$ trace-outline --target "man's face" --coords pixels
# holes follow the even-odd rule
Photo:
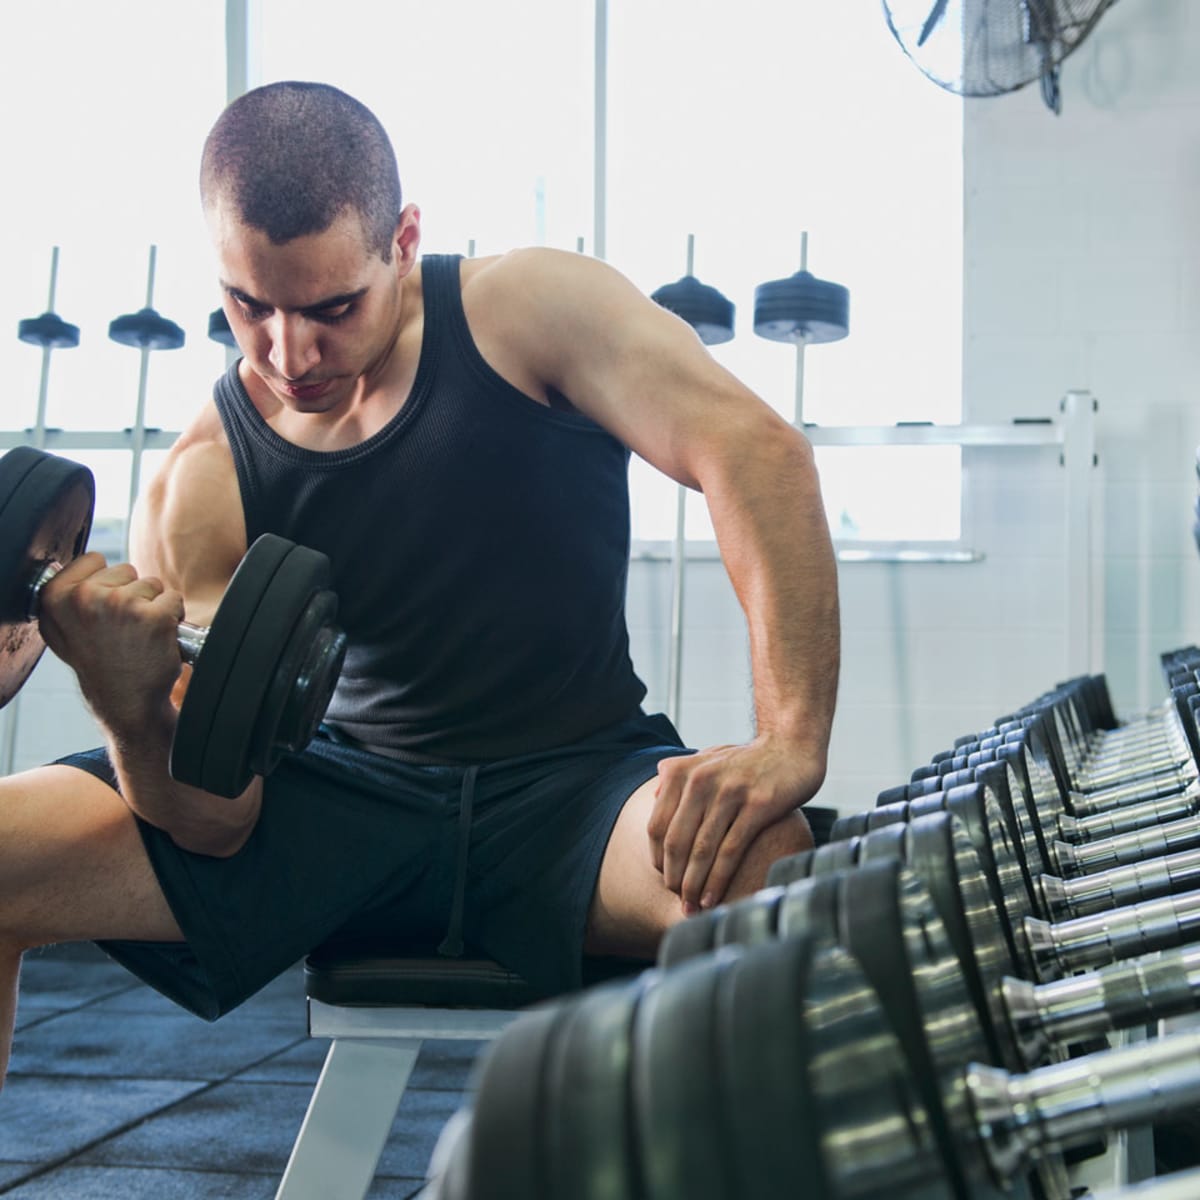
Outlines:
[[[388,264],[366,246],[357,215],[345,212],[326,230],[275,246],[262,231],[249,227],[225,204],[211,206],[208,219],[216,250],[227,319],[248,364],[282,404],[296,412],[330,412],[351,395],[362,377],[369,380],[385,361],[395,341],[400,315],[400,280],[406,269],[395,250]]]

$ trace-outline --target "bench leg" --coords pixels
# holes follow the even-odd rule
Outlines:
[[[421,1045],[421,1039],[388,1039],[360,1040],[341,1038],[333,1040],[276,1195],[276,1200],[361,1200],[368,1190]]]

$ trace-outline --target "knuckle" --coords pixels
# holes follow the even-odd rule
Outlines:
[[[670,858],[677,858],[682,856],[686,853],[687,845],[684,839],[678,832],[669,831],[663,839],[663,848],[666,855]]]

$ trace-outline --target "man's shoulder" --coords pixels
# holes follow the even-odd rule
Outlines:
[[[578,285],[579,281],[585,280],[598,264],[582,255],[546,247],[521,247],[500,255],[462,260],[461,277],[464,294],[468,291],[506,294],[536,299],[544,295],[553,295],[555,288]]]

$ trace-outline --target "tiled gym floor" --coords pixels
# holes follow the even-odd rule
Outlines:
[[[320,1068],[327,1043],[307,1038],[302,980],[299,965],[223,1020],[210,1025],[173,1006],[89,945],[71,945],[28,955],[23,969],[16,1037],[8,1082],[0,1097],[0,1195],[18,1200],[253,1200],[273,1197]],[[418,1192],[440,1127],[458,1107],[478,1043],[427,1042],[412,1076],[370,1194],[371,1200],[406,1200]]]

